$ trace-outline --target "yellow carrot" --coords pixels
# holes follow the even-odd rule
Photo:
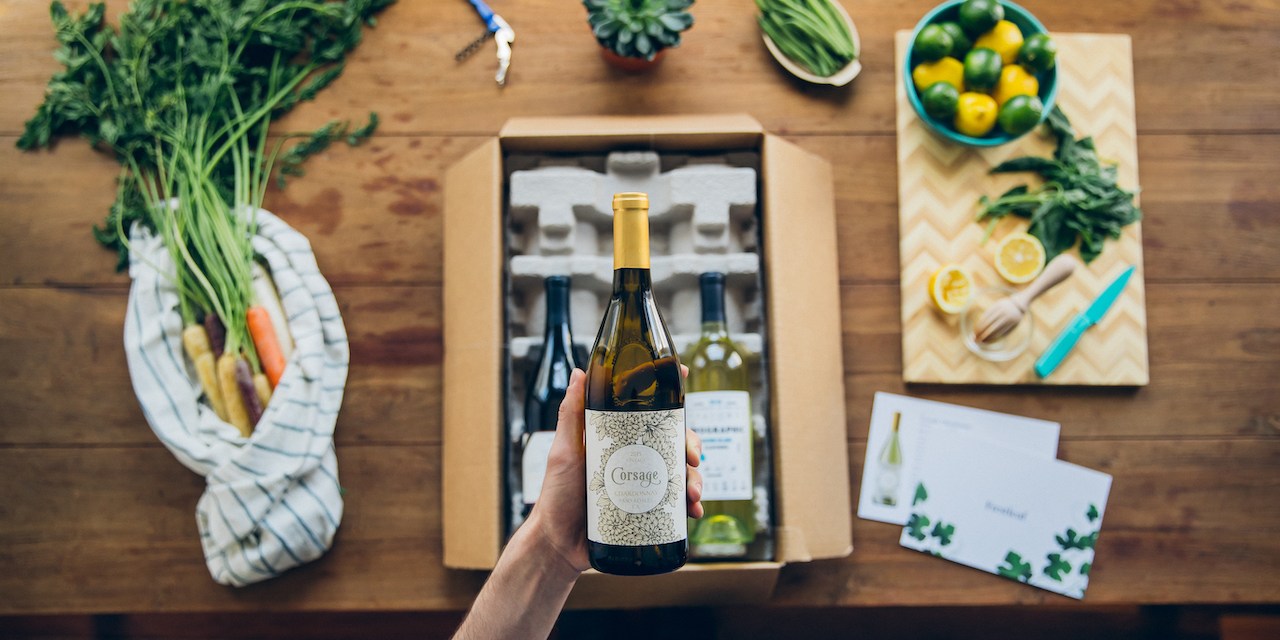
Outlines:
[[[215,369],[215,361],[204,326],[197,324],[191,324],[184,329],[182,336],[185,350],[195,366],[203,389],[210,405],[220,419],[224,420],[228,419],[221,391],[218,384]]]
[[[249,437],[252,431],[248,413],[241,396],[236,378],[237,358],[229,352],[225,352],[217,361],[217,374],[230,423],[238,429],[244,437]]]
[[[272,394],[272,390],[269,382],[265,374],[258,373],[253,376],[254,385],[262,406],[264,409],[268,404]]]

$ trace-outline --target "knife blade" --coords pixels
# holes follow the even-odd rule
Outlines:
[[[1068,326],[1056,337],[1045,352],[1035,363],[1035,371],[1039,377],[1044,378],[1051,374],[1061,363],[1074,347],[1086,330],[1099,322],[1113,305],[1123,291],[1137,267],[1131,265],[1112,280],[1094,300],[1085,311],[1075,316]]]

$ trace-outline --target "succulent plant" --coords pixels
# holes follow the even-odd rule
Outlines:
[[[641,58],[652,61],[659,51],[665,48],[678,46],[681,38],[680,33],[693,25],[693,18],[687,10],[694,0],[582,0],[588,12],[588,21],[595,36],[601,45],[624,57]]]

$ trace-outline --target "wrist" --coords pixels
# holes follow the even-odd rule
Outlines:
[[[575,565],[569,557],[570,552],[551,538],[547,526],[535,508],[528,519],[516,532],[512,539],[511,546],[520,545],[521,551],[534,560],[540,573],[550,580],[572,586],[583,570]]]

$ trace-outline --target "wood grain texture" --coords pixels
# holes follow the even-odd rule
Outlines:
[[[1027,222],[1012,216],[1000,222],[990,240],[983,244],[984,226],[973,221],[979,197],[993,197],[1029,180],[1028,174],[989,175],[990,168],[1015,157],[1051,155],[1052,139],[1036,131],[1004,146],[972,149],[948,142],[930,130],[909,104],[904,84],[897,84],[899,200],[904,381],[918,383],[936,383],[1143,386],[1149,382],[1141,222],[1127,226],[1118,240],[1108,240],[1103,254],[1042,297],[1029,310],[1030,317],[1022,321],[1032,329],[1024,352],[1006,362],[991,362],[971,354],[962,336],[961,314],[939,313],[928,293],[932,275],[945,265],[958,264],[971,273],[970,296],[980,298],[982,290],[1016,291],[995,272],[993,254],[997,241],[1011,233],[1026,231]],[[1123,187],[1138,191],[1138,165],[1130,39],[1125,35],[1056,34],[1060,51],[1057,67],[1060,105],[1080,135],[1094,135],[1099,155],[1117,163],[1118,181]],[[1040,379],[1032,368],[1036,360],[1109,283],[1131,265],[1138,269],[1105,317],[1086,334],[1052,374]],[[910,47],[910,32],[898,31],[895,47],[902,61]]]
[[[1280,187],[1280,84],[1265,82],[1280,54],[1280,3],[1142,0],[1098,6],[1040,0],[1023,2],[1056,32],[1124,32],[1132,35],[1137,147],[1142,163],[1143,238],[1151,384],[1141,389],[905,385],[902,378],[893,38],[936,2],[844,0],[863,37],[865,72],[845,91],[808,86],[786,78],[760,45],[750,0],[698,2],[686,43],[650,75],[621,75],[601,63],[578,4],[552,0],[509,1],[499,9],[518,32],[510,86],[498,90],[487,50],[458,65],[451,54],[479,33],[480,23],[465,2],[400,0],[369,34],[338,83],[275,127],[279,134],[379,110],[385,123],[373,140],[356,150],[337,146],[310,161],[307,176],[269,194],[266,206],[308,236],[338,298],[351,339],[352,369],[335,437],[348,511],[329,556],[263,585],[232,591],[211,582],[200,555],[192,511],[204,484],[158,444],[140,417],[120,345],[127,281],[87,232],[111,203],[117,166],[79,140],[64,140],[53,150],[24,155],[12,147],[56,67],[46,1],[0,0],[0,257],[0,614],[192,612],[219,619],[222,612],[463,610],[480,587],[484,574],[444,570],[440,548],[441,222],[443,172],[513,116],[745,112],[834,165],[851,487],[857,492],[873,394],[882,390],[1061,421],[1063,458],[1116,475],[1094,581],[1084,605],[901,549],[892,526],[853,519],[855,552],[845,559],[787,566],[774,605],[835,607],[1045,604],[1060,612],[1115,604],[1118,629],[1139,629],[1131,613],[1149,603],[1280,603],[1280,515],[1274,499],[1280,474]],[[838,637],[848,628],[895,629],[903,609],[855,609],[817,618],[808,629]],[[811,616],[808,608],[774,618],[765,609],[758,626],[724,613],[722,629],[785,635]],[[198,618],[136,626],[159,636]],[[984,622],[990,610],[974,608],[939,614]],[[93,621],[89,634],[115,629],[108,618]],[[637,630],[655,614],[633,614]],[[113,19],[127,2],[110,0]],[[86,628],[72,619],[66,636]],[[1040,609],[1014,609],[1040,620]]]
[[[160,446],[82,448],[39,451],[24,447],[0,449],[0,510],[8,515],[0,540],[0,566],[24,569],[0,573],[0,615],[23,613],[146,611],[226,611],[459,609],[471,602],[485,574],[441,569],[438,445],[339,445],[339,468],[348,512],[334,547],[325,558],[265,583],[234,591],[211,583],[200,555],[191,509],[201,490],[200,479],[179,466]],[[1254,438],[1227,441],[1136,439],[1119,446],[1112,440],[1064,441],[1061,458],[1114,474],[1115,481],[1091,582],[1088,605],[1132,603],[1268,603],[1280,599],[1280,582],[1274,578],[1280,546],[1271,533],[1280,525],[1280,512],[1255,510],[1280,488],[1280,441]],[[773,603],[786,606],[970,605],[996,603],[1079,605],[1060,597],[900,548],[894,526],[853,519],[856,553],[844,559],[787,565]],[[866,444],[850,444],[850,480],[857,489]],[[1205,468],[1231,468],[1230,482],[1206,483]],[[22,491],[27,478],[46,478],[40,491]],[[832,512],[832,517],[855,518],[851,513]]]
[[[807,85],[786,75],[760,44],[752,0],[720,0],[698,3],[692,11],[696,22],[679,47],[652,74],[632,76],[603,64],[579,3],[545,0],[506,3],[499,10],[518,33],[507,87],[495,86],[493,48],[485,48],[464,63],[454,63],[453,54],[481,33],[482,25],[466,3],[441,0],[403,0],[386,11],[351,58],[344,76],[316,102],[304,105],[283,124],[291,130],[311,129],[333,118],[361,118],[372,108],[384,115],[386,133],[488,134],[512,116],[592,114],[750,112],[776,133],[892,133],[894,122],[893,31],[911,28],[937,1],[917,0],[888,3],[873,0],[844,1],[863,41],[863,71],[849,91]],[[1145,102],[1139,105],[1139,125],[1148,131],[1276,131],[1280,97],[1263,78],[1271,72],[1270,60],[1280,58],[1280,41],[1274,37],[1280,18],[1275,0],[1240,2],[1134,0],[1093,12],[1072,3],[1033,0],[1022,3],[1054,32],[1130,33],[1135,40],[1135,70]],[[0,11],[0,95],[0,133],[15,133],[31,113],[56,67],[48,53],[53,43],[46,2],[3,0]],[[126,0],[110,0],[108,16],[122,12]],[[82,8],[88,0],[74,0],[67,5]]]

